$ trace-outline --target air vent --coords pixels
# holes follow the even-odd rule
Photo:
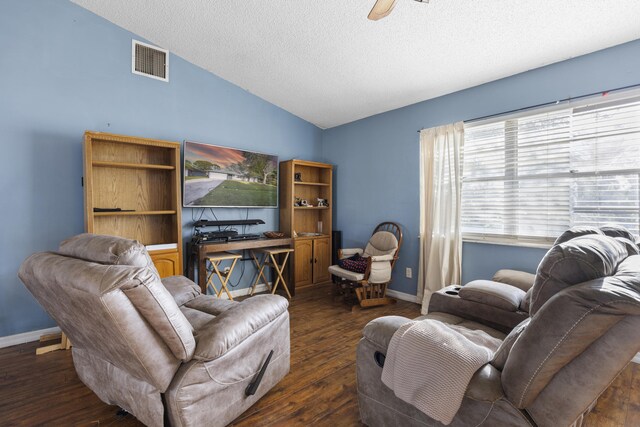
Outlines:
[[[169,53],[168,51],[136,40],[132,40],[132,71],[133,73],[164,81],[168,81],[168,69]]]

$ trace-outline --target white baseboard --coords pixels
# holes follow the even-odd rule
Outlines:
[[[60,333],[60,329],[57,327],[53,327],[51,328],[43,329],[4,337],[0,337],[0,348],[3,348],[26,343],[35,341],[39,341],[40,336],[45,335]]]
[[[635,357],[632,360],[632,362],[639,364],[640,364],[640,353],[637,353]]]
[[[387,289],[387,293],[386,291],[387,296],[405,301],[407,301],[415,303],[420,303],[417,296],[397,291],[391,289]]]

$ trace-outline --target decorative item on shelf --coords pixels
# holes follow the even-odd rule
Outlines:
[[[285,234],[281,232],[272,231],[268,231],[263,233],[266,237],[272,239],[278,238],[282,238],[286,235]]]
[[[302,182],[302,174],[300,173],[294,173],[294,181],[297,182]]]
[[[328,207],[329,205],[327,199],[319,198],[317,198],[318,203],[317,206],[320,207]]]
[[[294,207],[300,207],[301,205],[301,203],[302,199],[298,197],[294,197]]]
[[[299,206],[306,207],[310,206],[309,205],[307,200],[305,199],[301,199],[300,202]]]
[[[298,237],[298,233],[294,230],[292,230],[292,236],[293,238],[297,238]]]

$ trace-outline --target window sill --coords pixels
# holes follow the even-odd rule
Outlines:
[[[493,239],[489,240],[489,239],[478,238],[468,237],[463,237],[463,243],[476,243],[493,245],[521,247],[543,249],[549,250],[553,245],[552,243],[538,243],[534,242],[518,241],[512,241]]]

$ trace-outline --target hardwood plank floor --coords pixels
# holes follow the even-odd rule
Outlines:
[[[329,286],[299,290],[290,307],[291,321],[291,372],[262,399],[238,418],[232,425],[239,426],[360,426],[355,381],[355,350],[363,328],[370,320],[385,315],[395,314],[412,318],[420,314],[418,305],[400,301],[394,305],[353,312],[338,299],[332,298],[333,288]],[[69,426],[141,426],[132,415],[116,416],[117,408],[102,403],[75,375],[70,351],[59,351],[35,357],[36,342],[0,349],[0,426],[26,425]],[[624,427],[640,426],[640,365],[630,364],[600,398],[598,404],[587,420],[587,426],[601,426]]]

